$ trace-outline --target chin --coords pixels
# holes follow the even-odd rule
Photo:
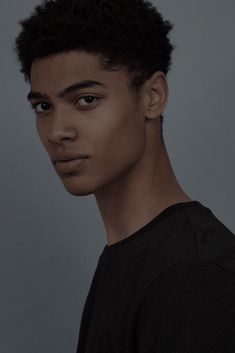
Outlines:
[[[73,191],[66,189],[69,193],[70,194],[73,196],[77,196],[75,197],[82,196],[88,196],[93,194],[93,192],[85,191],[86,190],[82,191],[76,191],[78,190]]]
[[[93,194],[96,190],[97,189],[90,187],[92,186],[87,183],[82,183],[78,176],[74,177],[70,176],[66,177],[61,179],[63,185],[67,192],[74,196],[87,196]]]

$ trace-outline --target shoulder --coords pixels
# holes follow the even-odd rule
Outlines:
[[[143,348],[146,341],[146,337],[155,337],[151,344],[160,347],[169,344],[173,347],[179,347],[179,352],[216,352],[217,346],[222,350],[232,346],[232,350],[225,351],[231,353],[235,351],[235,275],[210,262],[196,261],[179,264],[169,269],[153,280],[149,284],[145,289],[139,304],[139,309],[137,317],[137,343]],[[211,343],[216,339],[216,345]],[[170,339],[166,343],[166,337]]]
[[[138,322],[148,322],[158,320],[170,320],[175,323],[182,315],[190,320],[206,322],[209,316],[212,320],[218,317],[229,319],[233,321],[233,325],[235,325],[235,274],[228,271],[208,261],[193,261],[186,263],[178,264],[169,269],[153,280],[146,286],[139,302],[138,311]]]
[[[212,261],[206,261],[194,260],[189,262],[178,263],[151,280],[146,286],[143,292],[141,300],[143,302],[147,300],[152,296],[157,296],[160,300],[164,301],[172,299],[172,297],[183,296],[184,304],[189,296],[190,299],[206,296],[208,298],[217,294],[218,296],[227,293],[235,294],[235,273],[229,271]]]

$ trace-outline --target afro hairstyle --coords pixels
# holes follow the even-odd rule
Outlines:
[[[82,51],[99,56],[101,68],[108,71],[124,70],[129,78],[130,88],[137,93],[145,81],[151,77],[156,71],[162,71],[166,76],[171,66],[171,55],[174,48],[167,35],[174,26],[170,21],[164,20],[162,16],[150,1],[142,0],[44,0],[40,5],[36,6],[29,17],[19,21],[21,30],[14,43],[14,50],[21,65],[20,71],[24,76],[26,82],[30,82],[30,76],[31,66],[34,60],[69,51]],[[161,139],[164,145],[162,127],[164,118],[161,114]]]

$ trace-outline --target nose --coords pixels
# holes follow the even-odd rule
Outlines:
[[[48,134],[48,141],[54,143],[60,143],[64,141],[65,140],[71,140],[76,139],[77,135],[76,129],[72,124],[70,120],[66,118],[66,116],[61,114],[59,115],[58,113],[53,115],[51,122],[50,128]]]

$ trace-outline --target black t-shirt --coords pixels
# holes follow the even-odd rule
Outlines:
[[[235,235],[214,215],[211,210],[197,201],[191,201],[174,204],[170,206],[136,232],[124,239],[109,246],[105,246],[99,258],[84,307],[82,315],[77,348],[77,353],[235,353]]]

